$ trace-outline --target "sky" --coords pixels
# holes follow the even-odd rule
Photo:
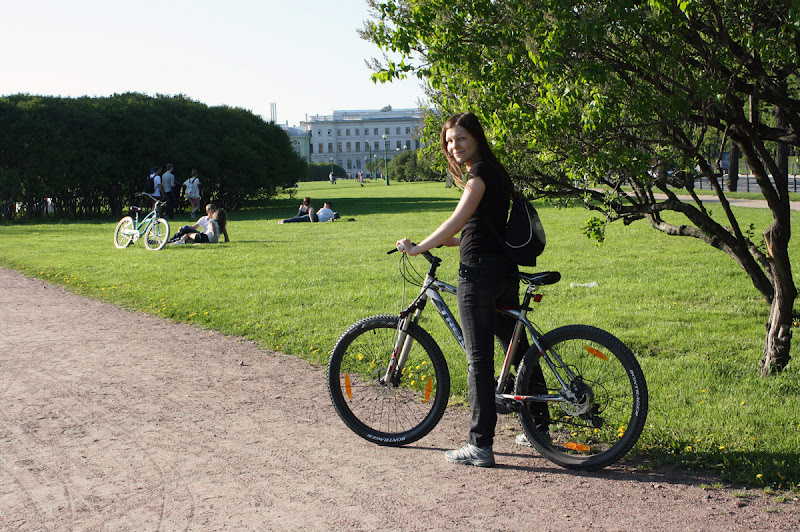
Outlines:
[[[361,39],[356,32],[370,16],[365,0],[173,0],[126,2],[111,0],[28,0],[3,2],[0,20],[0,96],[20,93],[69,97],[102,96],[126,92],[173,95],[181,94],[210,106],[222,105],[245,108],[269,120],[271,102],[276,104],[278,124],[297,125],[309,115],[328,115],[337,110],[417,107],[424,93],[417,79],[385,84],[373,84],[365,59],[383,56],[377,46]]]

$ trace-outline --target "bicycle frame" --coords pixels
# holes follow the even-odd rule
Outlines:
[[[554,351],[547,351],[542,347],[540,339],[543,334],[527,317],[531,301],[539,302],[542,295],[535,293],[539,285],[529,282],[519,309],[496,307],[499,313],[512,317],[516,323],[503,363],[496,390],[496,401],[514,410],[523,408],[525,404],[533,402],[573,402],[579,400],[567,383],[577,377]],[[458,343],[462,350],[467,354],[461,326],[440,293],[457,294],[457,287],[436,278],[436,270],[442,260],[426,252],[425,257],[431,264],[419,294],[409,306],[401,312],[397,338],[389,365],[383,379],[385,384],[394,384],[401,375],[414,339],[407,335],[411,324],[417,323],[428,301],[432,302],[437,312]],[[547,364],[560,384],[561,389],[559,394],[520,395],[502,393],[509,376],[512,363],[523,327],[529,331],[533,345]]]
[[[154,202],[154,209],[144,217],[140,223],[139,220],[139,213],[141,212],[141,208],[137,207],[131,207],[135,214],[134,223],[134,228],[130,231],[130,235],[135,243],[146,232],[148,227],[157,219],[159,206],[166,204],[165,203],[146,193],[141,194],[151,198]],[[127,231],[123,230],[123,234],[127,234]]]

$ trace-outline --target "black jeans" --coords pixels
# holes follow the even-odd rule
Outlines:
[[[458,295],[459,315],[464,336],[468,363],[468,395],[471,411],[471,419],[467,442],[480,447],[492,447],[497,419],[495,400],[496,379],[494,372],[494,339],[496,335],[505,352],[511,339],[516,321],[512,317],[499,315],[495,310],[496,306],[519,308],[519,281],[516,276],[517,268],[503,257],[484,257],[477,266],[460,265],[458,281]],[[513,365],[517,366],[530,346],[524,331],[520,336]],[[535,388],[541,388],[544,380],[538,365],[533,377]]]

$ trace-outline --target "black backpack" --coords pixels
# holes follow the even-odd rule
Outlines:
[[[512,204],[508,220],[503,246],[504,252],[511,261],[520,266],[535,266],[537,257],[543,252],[546,242],[546,236],[540,219],[537,212],[531,203],[520,192],[515,192],[512,198]]]
[[[155,175],[150,175],[146,180],[144,190],[145,193],[152,194],[155,192]]]

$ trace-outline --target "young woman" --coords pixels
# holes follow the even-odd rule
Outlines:
[[[228,240],[226,227],[227,217],[224,209],[218,209],[209,216],[208,221],[203,232],[192,233],[184,235],[177,243],[193,243],[197,244],[208,243],[218,243],[220,234],[224,234],[227,242]]]
[[[278,222],[279,224],[297,222],[313,222],[317,221],[315,210],[312,206],[312,201],[310,197],[305,197],[299,208],[298,214],[295,217],[283,220]]]
[[[441,131],[441,147],[446,155],[450,172],[463,191],[460,201],[450,217],[416,246],[407,238],[396,241],[408,255],[413,256],[441,245],[461,247],[458,283],[458,304],[468,361],[468,394],[471,411],[471,418],[466,446],[444,453],[449,462],[487,467],[495,465],[492,448],[496,422],[494,362],[494,338],[496,334],[505,350],[513,332],[514,322],[511,318],[499,318],[495,311],[496,305],[519,308],[519,282],[516,276],[518,269],[504,254],[499,236],[504,234],[513,187],[509,174],[492,152],[478,118],[473,113],[459,113],[447,120]],[[524,333],[520,338],[516,364],[529,347]],[[460,238],[454,236],[460,231]]]
[[[210,218],[218,209],[216,205],[210,203],[206,205],[206,216],[201,217],[193,226],[182,226],[174,236],[170,239],[168,243],[175,244],[182,240],[182,236],[194,233],[201,233],[205,232]],[[220,233],[224,236],[225,242],[229,242],[229,237],[226,228],[226,224],[220,224]]]
[[[185,188],[185,195],[189,201],[192,209],[191,216],[194,217],[200,210],[200,201],[201,197],[200,186],[200,182],[197,170],[193,169],[191,172],[190,178],[186,180],[183,184]]]

